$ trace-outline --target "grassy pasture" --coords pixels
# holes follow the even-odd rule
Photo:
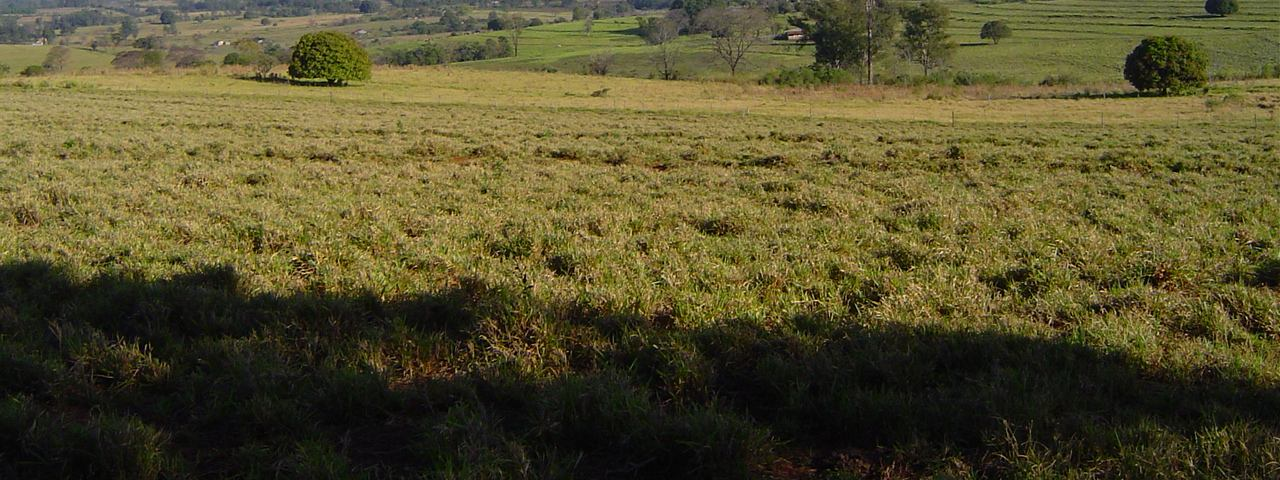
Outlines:
[[[997,75],[1015,82],[1036,83],[1049,76],[1069,76],[1083,82],[1121,82],[1124,57],[1147,35],[1180,35],[1202,43],[1211,54],[1213,75],[1257,74],[1263,65],[1280,64],[1280,4],[1273,2],[1250,2],[1240,14],[1222,18],[1204,16],[1203,2],[1179,0],[1148,0],[1124,2],[1105,0],[1058,0],[982,5],[963,0],[943,1],[953,11],[950,34],[960,46],[950,67],[954,70]],[[585,35],[581,21],[530,28],[523,38],[521,56],[473,63],[466,66],[487,69],[552,69],[582,73],[588,56],[610,52],[616,55],[619,75],[646,77],[654,73],[651,58],[654,49],[633,33],[634,17],[595,21],[591,35]],[[812,63],[813,49],[780,43],[769,43],[747,57],[743,75],[749,78],[782,66],[794,67]],[[680,69],[688,76],[702,78],[728,77],[727,70],[711,52],[710,39],[703,35],[682,38],[678,42],[685,58]],[[1002,18],[1015,29],[1015,36],[997,45],[988,45],[977,37],[983,23]],[[890,75],[919,74],[919,67],[888,57],[881,66]],[[481,33],[481,38],[503,33]]]
[[[1052,75],[1087,83],[1122,82],[1121,69],[1125,55],[1146,35],[1180,35],[1202,43],[1211,54],[1211,74],[1234,76],[1258,73],[1264,65],[1280,64],[1280,2],[1253,1],[1244,3],[1241,13],[1223,18],[1205,16],[1202,1],[1190,0],[1052,0],[983,5],[963,0],[943,0],[953,13],[950,34],[960,46],[950,67],[957,71],[993,75],[1018,83],[1036,83]],[[614,74],[643,78],[653,75],[652,48],[635,34],[635,17],[595,20],[591,35],[584,34],[582,21],[530,27],[522,36],[520,56],[469,63],[465,67],[488,70],[552,70],[581,73],[591,55],[615,54]],[[445,44],[506,35],[502,31],[458,36],[417,36],[401,31],[410,19],[373,21],[372,17],[352,14],[327,14],[305,17],[272,19],[272,25],[262,26],[259,19],[226,17],[200,22],[180,22],[177,36],[167,36],[154,16],[141,20],[141,36],[160,35],[172,44],[204,48],[215,61],[231,51],[231,46],[212,47],[217,40],[231,41],[244,37],[263,37],[289,46],[307,32],[326,29],[347,32],[367,30],[361,41],[374,50],[434,39]],[[774,68],[812,64],[812,48],[770,42],[745,58],[740,78],[753,79]],[[727,69],[712,53],[708,36],[698,35],[678,39],[681,56],[679,71],[687,78],[728,78]],[[1015,29],[1015,36],[997,45],[987,45],[977,37],[983,22],[1003,18]],[[109,26],[85,27],[65,39],[72,44],[86,46],[94,39],[104,37]],[[888,57],[882,62],[881,71],[889,76],[919,74],[919,67]],[[28,61],[29,52],[0,47],[0,63],[15,64]],[[570,16],[567,11],[546,9],[509,12],[546,19]],[[105,65],[105,60],[84,56],[73,61],[74,68]],[[477,9],[470,14],[483,19],[489,10]]]
[[[955,63],[956,68],[978,72],[996,73],[1027,81],[1037,81],[1049,75],[1072,75],[1087,81],[1121,81],[1124,58],[1144,36],[1178,35],[1203,44],[1211,57],[1211,74],[1220,75],[1256,74],[1261,66],[1280,63],[1280,2],[1243,2],[1241,13],[1223,18],[1208,16],[1203,9],[1204,2],[1193,0],[1148,0],[1119,2],[1102,0],[1055,0],[983,5],[962,1],[948,2],[953,13],[951,35],[961,45]],[[1003,18],[1015,31],[1014,37],[995,45],[976,45],[983,42],[978,38],[982,23]]]
[[[375,82],[351,88],[302,88],[200,76],[80,76],[0,85],[0,477],[480,478],[739,477],[1275,478],[1280,450],[1280,167],[1276,124],[1252,119],[1277,97],[1275,83],[1238,84],[1212,98],[970,99],[924,100],[921,92],[882,89],[794,93],[740,86],[446,69],[375,72]]]
[[[9,66],[11,75],[16,74],[26,67],[32,65],[41,65],[52,46],[12,45],[0,45],[0,63]],[[86,48],[72,48],[68,69],[72,71],[84,68],[99,68],[108,67],[113,58],[112,54],[92,51]]]

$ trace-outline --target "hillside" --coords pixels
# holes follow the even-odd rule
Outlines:
[[[1211,75],[1233,77],[1258,74],[1264,67],[1280,65],[1280,2],[1246,1],[1240,13],[1224,18],[1205,16],[1201,0],[1058,0],[984,4],[961,0],[942,0],[952,11],[950,32],[959,49],[949,69],[992,81],[1035,84],[1051,76],[1077,83],[1121,83],[1123,57],[1145,36],[1175,34],[1203,44],[1211,55]],[[305,17],[272,18],[264,25],[259,17],[223,16],[208,20],[179,22],[177,35],[166,35],[154,17],[143,18],[140,36],[158,35],[171,45],[196,47],[207,52],[208,58],[216,62],[233,50],[229,45],[217,46],[218,41],[230,42],[242,37],[262,38],[290,46],[305,32],[329,29],[348,32],[366,31],[359,39],[374,52],[430,41],[446,44],[504,36],[505,32],[462,34],[413,35],[404,28],[415,19],[353,14],[322,14]],[[580,22],[550,23],[528,29],[522,37],[520,56],[460,64],[468,68],[491,70],[525,70],[582,73],[592,55],[613,55],[615,64],[610,74],[646,78],[653,75],[652,51],[637,34],[634,16],[597,20],[588,35]],[[748,55],[739,80],[753,81],[774,68],[812,64],[813,47],[772,41]],[[680,38],[678,70],[684,78],[727,79],[728,71],[713,53],[706,34]],[[983,22],[1003,19],[1015,29],[1014,37],[996,45],[988,45],[977,37]],[[16,70],[41,60],[33,50],[4,45],[0,50],[0,61]],[[111,26],[83,27],[62,40],[86,48],[94,39],[104,37]],[[503,11],[548,21],[570,18],[568,9],[546,8]],[[885,77],[919,75],[919,68],[891,58],[883,62]],[[100,55],[76,55],[73,69],[106,65]],[[469,15],[483,19],[490,11],[476,8]],[[437,22],[437,17],[421,17],[424,22]],[[638,14],[657,15],[657,10]]]

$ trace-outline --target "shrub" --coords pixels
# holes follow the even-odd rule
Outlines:
[[[1238,12],[1239,8],[1237,0],[1207,0],[1204,7],[1207,13],[1222,16],[1233,14]]]
[[[167,58],[174,63],[177,68],[190,68],[198,66],[205,62],[204,53],[200,50],[192,48],[180,47],[176,47],[169,50]]]
[[[592,54],[588,60],[587,67],[587,73],[594,75],[606,76],[612,67],[614,60],[614,55],[611,53],[603,53],[601,54]]]
[[[814,65],[814,66],[795,68],[782,68],[766,73],[760,81],[761,84],[791,87],[812,87],[822,85],[848,83],[856,82],[854,75],[846,70],[826,66]]]
[[[20,73],[20,75],[28,77],[39,76],[45,74],[45,70],[43,66],[39,65],[30,65],[23,69]]]
[[[6,76],[11,70],[11,68],[6,64],[0,64],[0,76]]]
[[[435,65],[445,63],[446,59],[446,53],[441,47],[434,43],[430,42],[425,42],[413,48],[390,50],[383,53],[379,60],[383,63],[394,65]]]
[[[986,40],[991,40],[994,44],[998,44],[1000,40],[1011,37],[1013,32],[1011,28],[1002,20],[988,21],[982,26],[980,38]]]
[[[239,65],[243,66],[251,64],[251,57],[240,53],[241,52],[231,52],[226,55],[223,60],[223,65]]]
[[[1206,55],[1197,44],[1175,36],[1148,37],[1127,56],[1123,76],[1140,91],[1159,90],[1162,95],[1173,93],[1181,93],[1194,88],[1202,87],[1206,84],[1208,59]]]
[[[115,68],[124,69],[132,69],[155,68],[163,66],[165,57],[164,52],[157,50],[132,50],[118,53],[111,63]]]
[[[342,84],[354,80],[368,80],[371,76],[371,62],[366,51],[350,36],[335,32],[326,31],[306,34],[298,42],[294,48],[288,74],[297,79],[323,79],[332,84]]]
[[[1069,74],[1059,74],[1046,76],[1039,84],[1041,86],[1055,86],[1070,85],[1082,83],[1080,79],[1076,75],[1068,73]]]
[[[46,72],[53,73],[61,72],[69,64],[71,51],[68,47],[62,46],[56,46],[48,52],[42,66]]]

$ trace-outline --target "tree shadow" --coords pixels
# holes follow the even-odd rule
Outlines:
[[[1136,470],[1112,457],[1185,453],[1215,429],[1241,426],[1227,470],[1249,477],[1278,446],[1264,442],[1280,433],[1280,394],[1274,389],[1214,370],[1189,378],[1151,368],[1121,353],[1100,351],[1066,339],[1030,337],[999,332],[902,326],[862,327],[854,319],[799,315],[768,327],[756,322],[725,320],[695,328],[680,328],[669,313],[634,313],[535,297],[525,289],[465,278],[433,291],[391,298],[369,292],[333,293],[313,289],[281,295],[248,291],[233,267],[216,265],[157,280],[124,270],[82,279],[65,267],[38,261],[0,264],[0,457],[0,477],[121,476],[133,478],[278,475],[309,477],[509,476],[687,478],[803,477],[833,470],[862,475],[923,475],[945,458],[963,462],[982,475],[1009,476],[1028,449],[1047,452],[1049,466],[1096,462],[1120,477],[1157,470]]]
[[[351,84],[344,82],[329,82],[325,80],[304,80],[296,79],[274,73],[266,75],[236,75],[235,79],[251,81],[262,83],[309,87],[345,87]]]
[[[1086,90],[1080,91],[1040,94],[1024,97],[1030,99],[1057,99],[1080,100],[1103,99],[1127,99],[1151,97],[1156,97],[1160,95],[1151,92],[1129,91],[1100,91]]]

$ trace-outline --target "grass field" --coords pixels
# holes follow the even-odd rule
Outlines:
[[[1117,2],[1106,0],[1059,0],[982,5],[962,0],[943,1],[953,11],[950,33],[959,46],[951,70],[995,75],[1013,82],[1036,83],[1050,76],[1069,77],[1081,82],[1121,82],[1124,58],[1144,36],[1179,35],[1203,44],[1211,56],[1211,74],[1221,76],[1257,75],[1263,66],[1280,64],[1280,2],[1251,2],[1239,14],[1224,18],[1204,16],[1202,1],[1152,0]],[[590,36],[584,33],[581,21],[530,28],[522,38],[520,56],[472,63],[466,66],[485,69],[555,70],[582,73],[590,55],[615,54],[618,75],[648,77],[655,72],[651,59],[654,49],[633,33],[636,25],[633,17],[596,21]],[[813,48],[770,42],[746,58],[743,76],[751,79],[777,67],[796,67],[812,63]],[[707,36],[691,36],[678,41],[682,54],[679,70],[692,78],[728,78],[727,69],[714,55]],[[1015,29],[1015,37],[991,46],[977,37],[983,22],[1003,19]],[[919,74],[919,67],[888,57],[881,65],[886,76]],[[503,35],[497,32],[478,35],[482,38]],[[470,39],[466,36],[447,39],[453,41]]]
[[[734,85],[450,69],[376,70],[374,82],[347,88],[307,88],[195,75],[91,75],[0,83],[0,477],[7,478],[1275,478],[1280,472],[1280,173],[1276,82],[1220,85],[1208,97],[1029,99],[956,90],[930,101],[926,91],[875,89],[799,92]]]
[[[995,45],[962,45],[957,56],[954,67],[970,71],[995,73],[1026,81],[1037,81],[1050,75],[1072,75],[1088,81],[1120,81],[1125,57],[1144,36],[1178,35],[1204,45],[1211,59],[1210,75],[1257,74],[1261,66],[1280,64],[1280,2],[1257,1],[1243,2],[1240,13],[1224,18],[1208,16],[1203,9],[1204,2],[1196,0],[1053,0],[983,5],[962,1],[951,1],[953,38],[960,43],[981,43],[978,37],[982,24],[993,19],[1004,19],[1015,31],[1014,37]]]
[[[8,66],[11,74],[16,74],[26,67],[33,65],[41,65],[52,46],[10,45],[0,45],[0,63]],[[113,58],[112,54],[92,51],[86,48],[72,48],[68,69],[73,71],[83,68],[101,68],[108,67]]]
[[[1205,45],[1211,56],[1210,74],[1217,76],[1256,75],[1264,66],[1280,64],[1280,2],[1246,2],[1239,14],[1223,18],[1205,16],[1199,0],[1050,0],[982,5],[965,0],[942,0],[952,11],[951,37],[959,46],[951,70],[990,75],[1015,83],[1037,83],[1051,75],[1086,83],[1111,83],[1123,81],[1121,69],[1125,57],[1142,38],[1152,35],[1180,35]],[[635,34],[636,20],[632,16],[595,21],[591,35],[585,34],[581,21],[530,27],[522,37],[520,56],[465,64],[470,68],[490,70],[551,70],[582,74],[591,55],[610,54],[616,56],[613,74],[643,78],[653,76],[652,48]],[[166,36],[154,17],[143,18],[141,35],[163,36],[171,44],[204,48],[215,62],[233,50],[229,46],[213,47],[214,41],[260,36],[289,46],[306,32],[326,29],[347,32],[368,30],[361,40],[373,51],[432,39],[445,44],[501,36],[504,31],[456,36],[415,36],[401,30],[411,19],[373,21],[373,17],[350,14],[328,14],[305,17],[272,19],[271,25],[260,25],[260,20],[230,16],[202,22],[180,22],[178,36]],[[813,47],[768,42],[746,58],[740,76],[750,81],[775,68],[812,64]],[[681,37],[679,71],[687,78],[728,79],[728,71],[713,53],[707,35]],[[987,45],[977,37],[982,24],[995,18],[1007,21],[1015,31],[1014,37],[996,45]],[[18,68],[31,64],[30,51],[4,45],[0,50],[0,62]],[[919,68],[893,58],[884,59],[881,72],[887,77],[919,74]],[[94,39],[104,37],[108,26],[82,28],[65,39],[72,44],[86,46]],[[544,9],[515,11],[526,18],[569,17],[567,10]],[[79,55],[73,59],[73,68],[104,66],[107,62],[99,56]],[[477,9],[470,14],[483,18],[489,10]]]

